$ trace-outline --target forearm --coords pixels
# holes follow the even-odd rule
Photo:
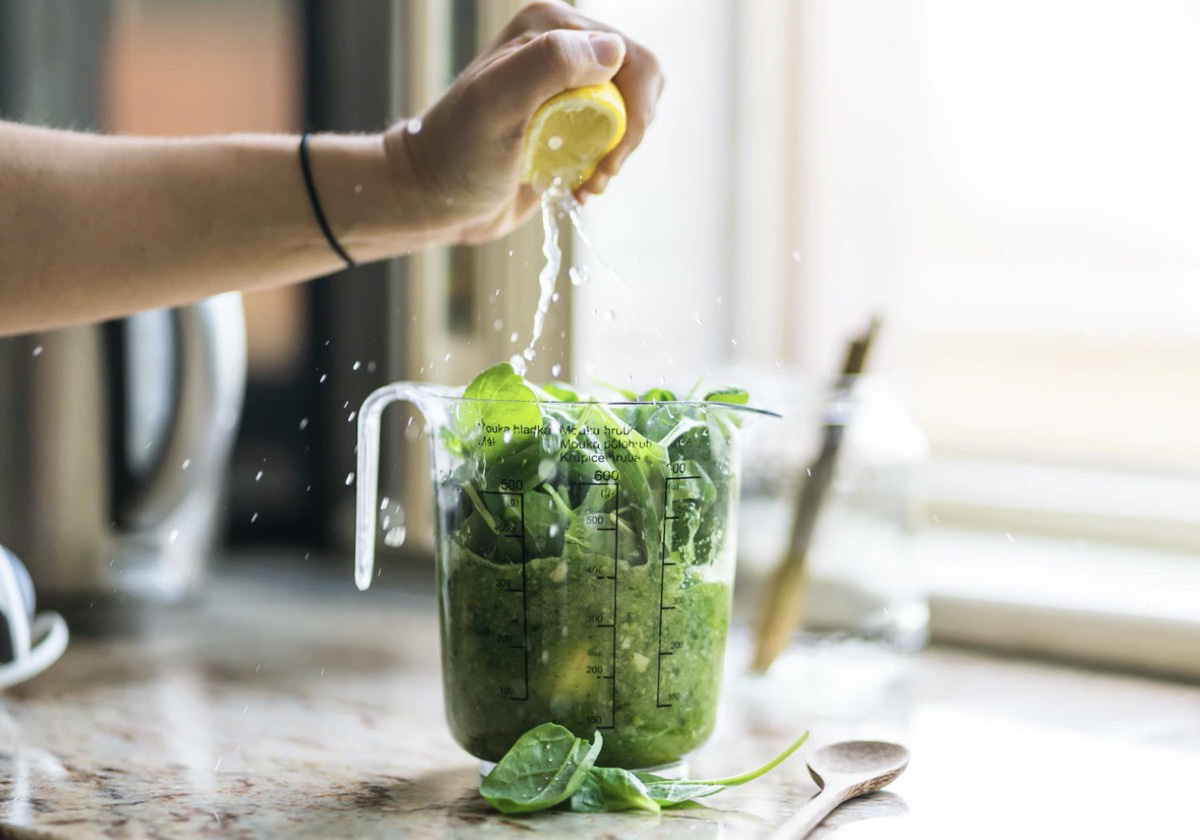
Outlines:
[[[103,137],[0,123],[0,335],[118,316],[142,309],[185,303],[231,289],[252,289],[302,280],[333,271],[342,265],[317,226],[305,191],[294,136],[257,136],[181,139]],[[432,224],[419,196],[403,196],[404,173],[386,158],[379,136],[329,136],[313,137],[310,147],[313,175],[326,216],[343,247],[358,261],[370,261],[455,238],[457,232]]]

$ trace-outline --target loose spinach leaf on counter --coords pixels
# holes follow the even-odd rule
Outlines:
[[[570,799],[570,810],[578,812],[611,812],[629,810],[643,810],[657,814],[661,809],[660,804],[648,793],[646,785],[634,774],[624,769],[592,767],[580,788]]]
[[[580,812],[608,812],[638,810],[657,813],[663,809],[685,806],[696,800],[757,779],[783,762],[808,740],[808,732],[804,733],[768,762],[748,772],[723,778],[699,780],[671,779],[647,772],[593,766],[601,741],[600,732],[591,747],[557,724],[543,724],[525,733],[481,785],[480,790],[486,799],[504,813],[520,813],[546,809],[567,801],[570,810]]]
[[[521,737],[481,783],[479,792],[495,808],[506,815],[548,809],[568,799],[580,788],[599,754],[603,740],[600,732],[596,731],[594,741],[590,744],[558,724],[546,723],[533,728]]]

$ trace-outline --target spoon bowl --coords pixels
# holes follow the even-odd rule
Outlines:
[[[849,741],[828,745],[815,752],[808,761],[809,773],[822,791],[778,828],[771,836],[770,840],[800,840],[816,828],[833,809],[847,800],[880,790],[893,781],[906,769],[909,759],[909,750],[897,744],[878,741]]]

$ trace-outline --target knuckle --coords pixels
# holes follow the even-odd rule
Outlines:
[[[555,29],[544,33],[536,39],[544,59],[548,66],[560,71],[568,70],[576,63],[579,44],[566,30]]]

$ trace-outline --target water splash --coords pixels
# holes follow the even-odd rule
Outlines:
[[[512,357],[511,364],[517,373],[524,375],[527,370],[527,362],[532,360],[536,354],[536,345],[541,336],[550,302],[561,267],[562,255],[559,239],[558,225],[555,217],[556,211],[566,211],[569,215],[573,201],[570,193],[560,188],[550,188],[541,194],[543,234],[542,252],[546,261],[539,274],[539,295],[529,342],[524,351]]]

